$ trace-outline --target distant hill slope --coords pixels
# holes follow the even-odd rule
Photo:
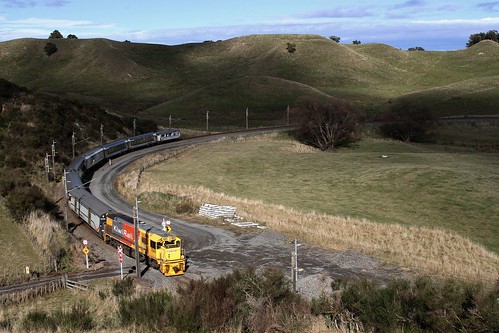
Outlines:
[[[208,108],[230,118],[230,111],[236,112],[247,107],[261,113],[281,112],[303,94],[325,94],[350,99],[364,107],[382,109],[397,98],[414,98],[420,101],[428,100],[438,106],[437,112],[444,115],[462,114],[465,103],[469,114],[490,113],[490,108],[499,102],[499,43],[484,41],[464,50],[441,52],[403,51],[383,44],[343,45],[317,35],[251,35],[218,42],[210,42],[172,46],[111,41],[106,39],[68,40],[19,39],[0,43],[0,76],[22,86],[88,98],[93,98],[119,112],[134,112],[142,110],[142,115],[164,118],[171,114],[184,118]],[[49,57],[44,52],[43,48],[48,41],[56,44],[58,51]],[[295,44],[295,53],[288,52],[287,43]],[[267,116],[275,120],[276,115]]]

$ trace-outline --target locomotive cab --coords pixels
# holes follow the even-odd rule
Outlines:
[[[166,276],[183,275],[185,271],[185,260],[181,244],[181,239],[178,237],[169,235],[165,236],[151,235],[149,248],[151,253],[150,257],[155,258],[161,272]]]

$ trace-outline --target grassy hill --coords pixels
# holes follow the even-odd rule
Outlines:
[[[464,50],[440,52],[426,52],[403,51],[383,44],[343,45],[318,35],[251,35],[222,41],[172,46],[120,42],[103,39],[72,40],[64,39],[50,40],[59,50],[49,58],[42,49],[49,40],[34,39],[20,39],[0,43],[0,76],[19,85],[78,96],[86,100],[94,100],[119,112],[137,113],[163,121],[171,114],[187,124],[199,125],[203,123],[205,110],[217,113],[220,124],[237,126],[242,122],[236,114],[250,108],[262,123],[281,122],[284,110],[300,96],[314,94],[326,94],[349,99],[365,108],[381,111],[396,99],[411,99],[430,102],[436,113],[441,115],[474,114],[491,114],[499,98],[499,43],[484,41]],[[295,44],[296,52],[290,53],[287,49],[287,43]]]

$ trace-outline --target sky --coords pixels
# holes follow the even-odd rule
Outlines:
[[[226,40],[235,37],[256,34],[317,34],[325,37],[340,36],[341,43],[350,44],[355,40],[365,43],[383,43],[405,50],[411,47],[422,47],[427,50],[456,50],[465,48],[471,34],[499,29],[499,1],[481,0],[358,0],[328,0],[210,0],[44,0],[0,0],[0,42],[20,38],[47,38],[53,30],[59,30],[65,38],[69,33],[81,38],[107,38],[112,40],[173,45],[195,42]]]

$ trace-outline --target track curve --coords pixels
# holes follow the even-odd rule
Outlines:
[[[147,223],[159,226],[164,218],[171,219],[174,232],[184,240],[184,246],[187,252],[188,266],[186,277],[193,276],[201,276],[207,278],[219,276],[234,269],[243,269],[250,266],[257,268],[264,267],[273,267],[289,271],[291,267],[291,256],[292,246],[286,238],[272,231],[256,231],[238,235],[231,231],[224,229],[171,218],[142,210],[139,206],[139,218]],[[299,274],[303,277],[315,274],[324,274],[332,277],[355,278],[362,276],[382,280],[388,280],[399,274],[398,270],[387,268],[378,260],[354,251],[338,252],[326,251],[309,244],[301,244],[299,256],[299,266],[305,270]],[[133,209],[114,189],[115,180],[118,174],[126,169],[133,162],[151,153],[197,144],[211,142],[222,138],[256,134],[265,132],[289,130],[289,128],[257,130],[238,133],[227,133],[189,139],[136,151],[114,159],[111,164],[104,165],[94,173],[90,186],[90,190],[97,198],[116,210],[124,213],[131,214]]]

